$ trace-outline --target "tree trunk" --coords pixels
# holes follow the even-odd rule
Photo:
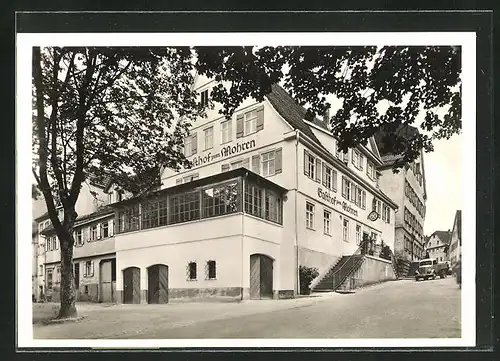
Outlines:
[[[61,281],[60,304],[60,308],[58,318],[68,318],[77,316],[77,312],[75,304],[76,298],[74,283],[73,264],[73,245],[71,233],[66,230],[60,239],[61,267]]]

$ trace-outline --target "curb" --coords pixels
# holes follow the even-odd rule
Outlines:
[[[56,324],[60,324],[74,322],[78,322],[82,320],[88,316],[77,316],[79,317],[75,317],[60,319],[52,319],[42,323],[45,325]]]

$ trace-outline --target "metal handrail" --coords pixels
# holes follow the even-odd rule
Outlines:
[[[367,239],[363,240],[362,240],[359,246],[355,252],[345,261],[337,271],[332,274],[333,280],[337,279],[336,278],[335,274],[336,275],[340,273],[344,268],[345,265],[349,263],[352,258],[357,255],[362,254],[361,251],[365,246],[366,245],[373,242],[373,240]],[[343,283],[350,273],[348,272],[341,278],[339,278],[340,280],[336,287],[337,287]]]

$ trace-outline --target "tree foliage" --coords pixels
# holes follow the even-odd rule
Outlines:
[[[189,166],[182,152],[182,143],[191,121],[203,115],[203,108],[196,100],[196,93],[192,90],[193,78],[192,51],[188,48],[172,48],[54,47],[42,49],[35,47],[33,51],[33,88],[34,92],[33,151],[33,174],[44,197],[50,218],[60,242],[61,256],[61,303],[60,318],[75,315],[72,272],[73,226],[76,216],[75,207],[82,184],[91,174],[95,180],[110,175],[120,186],[135,193],[146,192],[158,184],[159,169],[164,166],[176,169],[183,165]],[[57,216],[56,208],[59,204],[64,208],[64,216],[61,221]]]
[[[317,115],[323,115],[328,108],[334,110],[329,118],[333,135],[337,137],[342,150],[365,142],[378,131],[383,131],[384,153],[402,154],[402,164],[412,162],[422,150],[433,151],[432,141],[449,137],[461,131],[461,71],[460,48],[451,46],[422,46],[400,47],[394,46],[372,47],[280,47],[196,47],[198,58],[196,66],[200,73],[230,83],[228,87],[216,86],[212,93],[213,100],[224,104],[223,115],[230,116],[244,98],[251,96],[259,100],[271,91],[271,84],[282,82],[285,89],[302,105],[307,107],[309,119]],[[419,114],[425,115],[420,127],[420,132],[406,132],[407,126],[415,125]],[[327,99],[333,94],[340,104],[330,104]]]

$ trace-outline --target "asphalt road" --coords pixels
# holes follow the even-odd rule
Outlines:
[[[394,281],[359,290],[353,294],[332,294],[322,297],[277,301],[252,301],[229,304],[210,304],[206,303],[173,305],[129,305],[118,306],[87,311],[88,317],[81,322],[44,326],[34,326],[34,338],[139,338],[143,339],[236,338],[451,338],[460,337],[460,292],[454,278],[416,282],[412,280]]]

